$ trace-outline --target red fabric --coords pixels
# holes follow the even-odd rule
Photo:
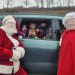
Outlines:
[[[20,67],[19,71],[15,74],[11,74],[14,75],[28,75],[26,71],[22,69],[24,68]]]
[[[21,66],[19,70],[17,73],[13,74],[0,74],[1,75],[28,75],[26,71],[25,72]]]
[[[9,60],[12,56],[13,55],[13,51],[12,50],[13,47],[15,46],[13,45],[12,41],[7,37],[6,32],[3,29],[0,28],[0,64],[2,64],[2,65],[7,65],[8,66],[9,65],[9,66],[12,66],[13,65],[13,62],[9,61]],[[20,67],[19,71],[16,74],[10,74],[10,75],[27,75],[27,73]],[[19,41],[19,46],[24,47],[20,40],[18,40],[18,36],[15,34],[12,36],[15,39]],[[20,29],[19,28],[18,22],[16,21],[16,26],[17,26],[18,34],[20,33]],[[0,75],[6,75],[6,74],[0,74]],[[8,75],[8,74],[7,74]]]
[[[20,27],[20,26],[18,22],[15,18],[14,16],[14,18],[16,22],[16,27],[18,31],[18,35],[20,35],[21,34]]]
[[[12,49],[14,46],[10,39],[8,38],[5,32],[6,31],[3,31],[0,27],[0,64],[5,65],[13,65],[13,63],[8,60],[12,57],[13,54]],[[18,40],[19,42],[19,46],[22,47],[24,47],[22,43],[21,44],[20,40],[17,39],[19,38],[16,36],[14,36],[12,37]]]
[[[75,75],[75,30],[70,30],[68,31],[64,31],[62,35],[62,42],[60,48],[59,58],[58,65],[58,70],[57,75]]]
[[[0,64],[11,65],[12,65],[12,62],[9,62],[9,60],[12,56],[13,54],[12,49],[13,45],[9,39],[7,37],[5,33],[1,28],[0,31]],[[5,61],[5,62],[4,63],[4,61]]]
[[[19,46],[24,48],[24,46],[21,41],[20,41],[16,35],[11,36],[16,39],[17,41],[18,39],[19,45]]]
[[[14,18],[16,22],[16,27],[18,32],[18,36],[16,34],[13,35],[13,37],[19,41],[19,46],[24,48],[24,45],[20,42],[22,41],[18,40],[18,37],[20,35],[21,35],[20,26],[18,22],[15,18],[14,16]]]

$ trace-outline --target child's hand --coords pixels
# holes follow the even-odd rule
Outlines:
[[[37,29],[35,30],[38,32],[41,30]]]

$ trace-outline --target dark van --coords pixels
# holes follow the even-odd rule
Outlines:
[[[26,69],[29,74],[30,75],[56,75],[57,71],[58,56],[59,52],[59,40],[61,36],[62,31],[63,33],[64,27],[62,23],[62,21],[63,17],[59,16],[42,15],[41,15],[12,15],[16,17],[20,25],[21,28],[23,24],[26,24],[27,26],[28,28],[28,26],[31,22],[35,23],[37,27],[43,22],[46,23],[47,27],[46,28],[47,32],[46,33],[46,37],[45,39],[39,38],[40,39],[36,38],[25,38],[21,39],[21,40],[25,47],[26,53],[23,59],[21,59],[21,64],[24,69]],[[6,15],[4,15],[0,17],[1,18],[0,20],[1,22],[2,18]],[[51,33],[51,37],[50,35]]]

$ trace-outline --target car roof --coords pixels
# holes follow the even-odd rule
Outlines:
[[[63,19],[63,17],[61,16],[57,16],[45,15],[24,15],[20,14],[22,15],[13,15],[14,17],[19,18],[35,18],[48,19]],[[7,15],[1,15],[0,18],[2,18]]]

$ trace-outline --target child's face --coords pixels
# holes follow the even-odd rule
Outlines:
[[[45,23],[41,23],[41,27],[45,27],[47,25]]]
[[[36,28],[36,25],[35,24],[31,24],[31,28]]]
[[[27,30],[27,28],[25,24],[22,28],[22,32],[23,31]]]

